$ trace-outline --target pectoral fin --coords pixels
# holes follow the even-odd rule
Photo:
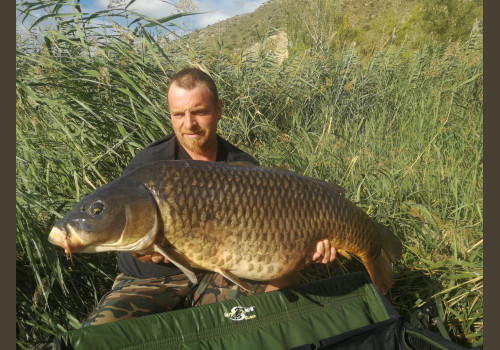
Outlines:
[[[166,248],[162,247],[157,244],[154,245],[154,251],[158,252],[175,265],[184,273],[193,284],[197,284],[198,283],[196,275],[194,274],[188,261],[179,253],[172,248]]]
[[[222,269],[215,269],[214,271],[221,274],[222,275],[226,278],[231,281],[235,284],[249,292],[254,292],[257,286],[252,287],[249,283],[243,282],[243,281],[228,270]]]
[[[352,259],[351,255],[347,252],[343,250],[339,249],[338,251],[337,249],[337,253],[338,253],[348,259],[348,260],[352,260]]]

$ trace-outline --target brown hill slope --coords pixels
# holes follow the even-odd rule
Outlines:
[[[392,0],[380,1],[370,0],[366,1],[344,0],[325,1],[311,0],[271,0],[264,3],[252,13],[235,16],[204,28],[193,34],[204,40],[211,45],[221,44],[228,49],[245,49],[257,42],[261,42],[266,35],[289,31],[291,22],[301,20],[310,21],[311,30],[314,30],[315,20],[318,21],[318,17],[326,13],[321,14],[317,4],[321,3],[328,8],[328,14],[333,14],[338,18],[348,16],[352,29],[363,28],[368,29],[373,21],[378,18],[384,13],[390,13],[392,17],[397,17],[402,20],[409,15],[415,1]]]
[[[366,52],[379,48],[390,42],[404,42],[414,46],[425,39],[448,41],[469,35],[473,21],[480,21],[482,17],[482,0],[450,0],[443,2],[437,2],[433,0],[363,0],[268,0],[252,13],[236,16],[209,26],[193,33],[192,36],[202,39],[209,47],[221,47],[232,52],[244,52],[270,35],[277,35],[281,43],[285,32],[289,49],[305,49],[324,44],[341,46],[345,43],[350,44],[355,41],[358,48]]]

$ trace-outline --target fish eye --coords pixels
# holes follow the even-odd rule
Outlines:
[[[104,210],[104,205],[102,202],[98,201],[98,202],[93,203],[90,208],[90,214],[93,215],[100,215]]]

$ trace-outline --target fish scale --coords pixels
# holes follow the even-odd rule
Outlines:
[[[163,161],[142,167],[95,191],[78,203],[75,209],[57,223],[49,236],[49,241],[62,247],[68,252],[96,252],[110,250],[134,250],[141,254],[157,251],[179,267],[191,280],[196,281],[192,268],[200,268],[219,272],[236,283],[245,286],[239,278],[262,281],[280,278],[309,264],[319,241],[326,239],[341,252],[353,253],[361,258],[377,288],[384,294],[393,283],[391,263],[400,258],[402,246],[398,238],[383,226],[375,222],[359,208],[341,195],[341,188],[335,185],[282,170],[238,164],[218,163],[199,161]],[[80,209],[98,205],[104,209],[96,214]],[[126,222],[125,227],[117,227],[116,222]],[[126,220],[116,220],[121,214]]]
[[[207,177],[207,167],[193,165],[179,180],[182,185],[169,187],[170,191],[162,192],[165,198],[184,198],[192,193],[197,197],[196,206],[186,207],[185,201],[170,200],[171,212],[182,213],[177,216],[177,224],[164,231],[165,241],[172,242],[181,253],[187,256],[193,256],[193,266],[210,270],[218,268],[230,270],[238,276],[256,280],[270,280],[301,267],[299,263],[308,264],[317,241],[328,237],[328,219],[318,207],[318,201],[325,208],[333,206],[332,197],[319,192],[320,187],[314,185],[304,177],[298,177],[290,173],[286,175],[262,168],[258,168],[258,184],[251,187],[243,185],[242,178],[251,176],[248,170],[241,172],[238,167],[233,168],[212,166],[208,171],[212,176]],[[198,234],[193,237],[204,237],[207,230],[207,217],[224,224],[210,228],[217,232],[218,239],[201,239],[204,248],[200,254],[190,250],[190,244],[180,245],[185,233],[182,227],[189,227]],[[267,265],[284,261],[289,261],[288,265],[274,266],[272,274],[266,274],[268,270],[257,272],[253,258],[259,246],[273,244],[280,259],[272,259]],[[206,189],[217,183],[225,183],[229,185],[218,196],[230,202],[232,206],[220,205]],[[235,266],[233,262],[218,259],[216,264],[211,263],[216,255],[238,251],[242,254],[240,262]],[[252,206],[250,201],[241,201],[242,195],[263,198],[270,193],[268,201],[262,201],[262,207]],[[285,229],[285,220],[290,228],[289,233],[298,238],[284,243],[280,237]],[[294,192],[279,190],[279,182],[296,182],[296,188]],[[251,223],[256,220],[262,210],[266,213],[262,227],[254,228]],[[229,237],[246,237],[239,242]],[[244,220],[243,214],[250,216],[253,220]],[[303,204],[301,213],[291,208],[299,208]],[[234,218],[224,223],[223,217]],[[169,170],[166,165],[159,174]],[[303,216],[311,218],[309,222],[303,220]],[[184,191],[189,187],[189,192]]]

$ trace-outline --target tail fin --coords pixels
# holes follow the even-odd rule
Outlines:
[[[391,262],[395,262],[401,259],[402,253],[402,244],[398,237],[396,236],[384,225],[377,223],[377,227],[381,235],[381,239],[383,243],[382,247],[382,251],[386,254],[390,261]]]
[[[374,284],[379,291],[381,293],[385,295],[394,283],[392,268],[391,263],[400,259],[402,255],[402,243],[388,228],[381,224],[377,224],[379,231],[381,234],[382,247],[379,255],[374,259],[369,260],[365,258],[362,259],[365,266]]]

